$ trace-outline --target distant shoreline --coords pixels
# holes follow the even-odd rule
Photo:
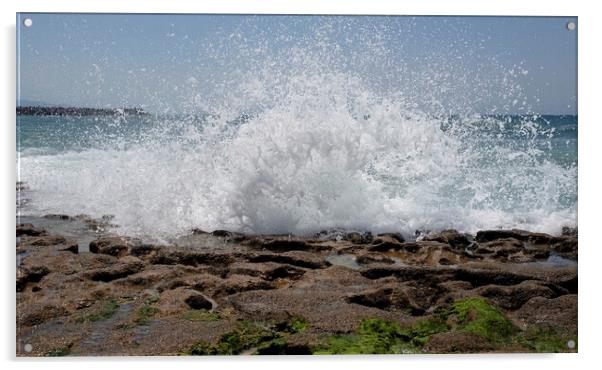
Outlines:
[[[103,116],[126,115],[150,115],[141,108],[95,108],[73,107],[52,107],[30,106],[23,107],[16,107],[16,115],[50,116]]]

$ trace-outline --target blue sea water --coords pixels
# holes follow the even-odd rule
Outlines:
[[[74,116],[17,116],[18,177],[28,185],[30,201],[21,209],[22,214],[37,215],[48,213],[87,214],[92,216],[113,215],[121,233],[162,238],[184,233],[194,227],[209,229],[223,228],[254,233],[308,233],[332,227],[411,232],[417,229],[455,228],[469,233],[480,229],[517,227],[557,234],[563,226],[576,226],[577,198],[577,116],[454,116],[442,117],[382,114],[383,107],[376,107],[366,115],[327,111],[321,119],[300,116],[285,109],[227,118],[210,115],[162,116],[158,115]]]

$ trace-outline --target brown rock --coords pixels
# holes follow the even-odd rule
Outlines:
[[[16,291],[22,291],[29,282],[38,283],[45,276],[50,272],[48,268],[44,266],[20,266],[17,268]]]
[[[521,308],[513,313],[512,316],[519,325],[524,328],[529,325],[537,325],[555,328],[559,327],[567,330],[572,333],[577,333],[578,313],[578,296],[575,294],[570,294],[551,299],[543,297],[535,297],[526,302]]]
[[[38,236],[45,235],[46,233],[45,229],[35,227],[31,224],[17,224],[16,227],[16,235],[17,237],[25,235],[28,236]]]
[[[396,263],[392,259],[381,253],[373,252],[370,252],[359,255],[356,259],[357,263],[365,265],[375,263],[391,264]]]
[[[423,349],[423,352],[428,353],[470,353],[489,352],[494,349],[487,339],[476,334],[468,332],[445,332],[432,335]]]
[[[301,267],[314,269],[327,267],[327,265],[322,257],[313,253],[295,250],[277,254],[275,253],[267,253],[251,255],[247,258],[251,262],[259,263],[266,262],[273,262],[287,264]]]
[[[453,229],[448,229],[450,230],[445,230],[438,233],[434,233],[428,234],[421,240],[426,241],[434,241],[446,244],[448,244],[453,248],[459,250],[463,250],[471,243],[467,236]]]
[[[519,308],[527,301],[534,297],[554,298],[556,294],[555,292],[543,283],[536,281],[524,281],[516,285],[508,286],[489,285],[481,287],[475,290],[475,293],[492,301],[499,307],[509,310],[514,310]]]
[[[117,279],[124,278],[128,276],[136,273],[142,270],[146,265],[141,261],[132,257],[132,259],[126,259],[114,265],[109,267],[92,270],[85,272],[84,276],[89,279],[96,281],[109,282]]]

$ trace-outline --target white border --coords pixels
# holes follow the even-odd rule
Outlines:
[[[88,12],[203,13],[320,14],[392,14],[415,15],[524,15],[579,16],[579,237],[580,244],[579,355],[456,355],[321,357],[251,358],[176,358],[104,358],[88,360],[84,366],[94,369],[118,365],[132,366],[140,362],[150,369],[162,369],[174,366],[233,368],[292,369],[320,365],[350,369],[364,369],[369,366],[415,368],[476,369],[496,369],[531,368],[564,369],[595,365],[602,352],[598,347],[601,331],[600,320],[601,310],[598,285],[602,245],[595,235],[601,219],[600,147],[602,120],[600,106],[600,91],[602,87],[600,75],[600,13],[594,8],[595,1],[557,0],[538,1],[516,0],[493,1],[443,0],[420,1],[352,0],[219,0],[212,1],[170,0],[90,0],[84,1],[4,0],[0,2],[2,25],[2,76],[3,86],[0,90],[3,118],[1,122],[3,143],[2,148],[2,220],[0,224],[4,243],[2,243],[4,269],[2,273],[5,296],[0,305],[3,321],[1,338],[2,358],[9,367],[42,367],[52,369],[80,369],[83,361],[76,359],[58,360],[48,359],[35,361],[15,359],[15,301],[14,280],[15,272],[13,244],[15,191],[15,12]]]

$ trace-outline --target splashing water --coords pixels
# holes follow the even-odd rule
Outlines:
[[[487,82],[471,80],[457,71],[458,66],[432,66],[412,72],[401,61],[396,68],[393,54],[375,33],[361,30],[363,45],[351,54],[341,51],[323,28],[310,37],[261,59],[266,50],[238,49],[248,68],[233,68],[226,84],[201,100],[196,95],[191,104],[205,115],[104,118],[55,119],[53,126],[21,119],[20,177],[32,189],[31,201],[22,211],[29,214],[59,213],[115,216],[120,234],[166,238],[184,233],[192,228],[233,230],[251,233],[309,233],[333,227],[411,233],[418,229],[455,228],[464,231],[503,227],[557,233],[563,225],[576,225],[577,174],[576,150],[569,148],[570,159],[559,155],[558,134],[545,118],[534,114],[486,116],[474,114],[464,100],[444,99],[453,84],[474,84],[474,89],[484,94],[483,86],[495,86],[487,90],[507,95],[509,100],[523,99],[521,88],[509,82],[507,73],[491,74]],[[404,77],[383,89],[382,80],[394,75]],[[42,134],[51,129],[54,135]],[[419,87],[427,81],[428,88]]]

